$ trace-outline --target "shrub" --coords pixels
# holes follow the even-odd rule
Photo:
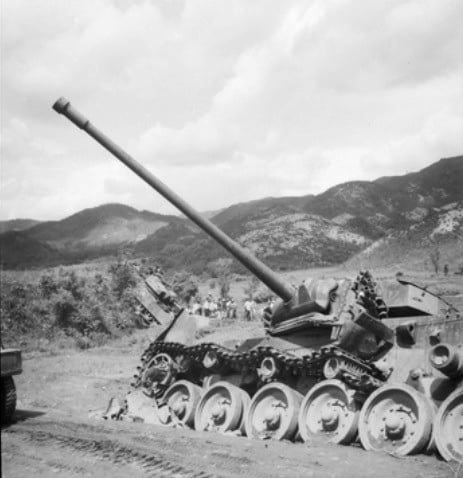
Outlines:
[[[135,287],[137,281],[135,272],[132,267],[128,262],[120,259],[117,263],[111,265],[108,269],[108,271],[112,278],[112,286],[113,290],[118,298],[120,299],[124,293],[126,291]]]
[[[16,280],[3,271],[0,283],[0,305],[2,342],[9,346],[19,345],[31,349],[44,348],[44,341],[55,341],[57,346],[62,343],[65,348],[73,344],[81,348],[104,343],[111,336],[119,335],[121,331],[129,331],[136,327],[133,310],[134,300],[132,293],[132,288],[136,281],[136,275],[127,262],[119,261],[109,267],[109,273],[106,275],[89,270],[64,268],[47,270],[38,277],[31,274],[24,274],[21,280]]]
[[[184,303],[189,304],[192,298],[197,295],[198,291],[198,286],[196,277],[186,272],[176,272],[172,278],[172,289]]]

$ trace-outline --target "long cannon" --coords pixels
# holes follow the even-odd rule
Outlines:
[[[82,129],[166,199],[226,249],[245,267],[257,277],[271,290],[285,302],[289,302],[294,296],[295,292],[294,288],[283,280],[270,268],[253,256],[210,221],[202,216],[167,186],[93,125],[89,120],[73,107],[67,99],[61,97],[52,105],[55,111],[65,116],[78,127]]]

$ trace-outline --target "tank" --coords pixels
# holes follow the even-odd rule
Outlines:
[[[188,426],[196,429],[233,433],[259,439],[311,440],[315,437],[335,443],[346,444],[359,440],[364,448],[404,455],[431,451],[436,447],[444,459],[463,461],[463,319],[454,307],[419,285],[403,280],[376,281],[368,271],[360,272],[355,279],[306,280],[297,287],[292,286],[199,213],[95,127],[62,97],[52,107],[86,132],[226,249],[229,253],[277,295],[280,299],[274,308],[265,312],[261,336],[234,343],[220,344],[197,339],[197,322],[183,310],[178,310],[173,319],[143,354],[122,414],[143,416],[146,421],[158,424]]]
[[[157,267],[155,272],[150,272],[145,275],[142,271],[136,270],[140,280],[135,289],[134,293],[134,297],[137,303],[136,311],[143,325],[148,326],[157,325],[165,328],[181,310],[177,297],[170,285],[165,282],[161,269]]]

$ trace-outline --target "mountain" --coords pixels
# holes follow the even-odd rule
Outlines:
[[[146,239],[167,226],[185,222],[176,216],[161,215],[147,211],[138,211],[131,207],[120,204],[107,204],[98,207],[86,209],[59,221],[53,221],[41,222],[23,231],[10,231],[0,235],[0,260],[4,267],[51,264],[86,260],[106,255],[117,254],[121,247],[131,246]]]
[[[0,234],[9,231],[20,231],[25,230],[41,222],[36,220],[30,219],[14,219],[12,220],[0,221]]]
[[[131,207],[120,204],[108,204],[98,207],[86,209],[60,221],[43,222],[27,230],[30,236],[40,241],[48,244],[60,250],[93,249],[141,241],[156,231],[172,222],[180,220],[175,216],[167,216],[146,211],[138,211]]]
[[[287,214],[291,214],[297,212],[301,212],[303,206],[312,195],[300,197],[285,197],[275,198],[271,197],[237,204],[224,209],[219,213],[215,215],[212,219],[215,224],[225,230],[233,231],[235,225],[239,229],[244,223],[265,217],[278,217]]]
[[[440,248],[444,258],[458,253],[463,240],[463,156],[443,159],[420,171],[401,176],[383,177],[373,181],[353,181],[334,186],[321,194],[298,197],[267,198],[236,204],[222,210],[207,212],[215,224],[273,268],[289,269],[338,263],[348,260],[353,264],[378,264],[394,263],[399,260],[425,263],[431,249]],[[201,274],[214,261],[229,256],[222,248],[184,217],[142,211],[120,204],[108,204],[94,208],[86,209],[60,221],[43,222],[21,231],[0,234],[0,252],[2,263],[7,267],[15,267],[33,263],[40,265],[49,263],[79,261],[115,254],[122,248],[130,248],[136,256],[153,256],[166,268],[185,268]],[[31,249],[22,255],[20,250]],[[241,270],[235,263],[234,270]]]

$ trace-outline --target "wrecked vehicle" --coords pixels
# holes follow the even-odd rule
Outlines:
[[[309,440],[314,437],[325,437],[334,443],[347,444],[359,439],[364,449],[385,451],[403,455],[428,451],[436,445],[444,459],[463,461],[463,318],[453,306],[416,284],[402,280],[378,282],[367,272],[361,272],[356,279],[307,280],[296,289],[196,211],[181,198],[96,128],[63,97],[52,107],[91,136],[207,233],[281,299],[266,319],[262,336],[227,345],[202,341],[195,338],[196,322],[183,310],[178,311],[173,320],[145,352],[122,414],[137,414],[154,423],[179,424],[201,430],[232,432],[254,438],[295,439]]]

